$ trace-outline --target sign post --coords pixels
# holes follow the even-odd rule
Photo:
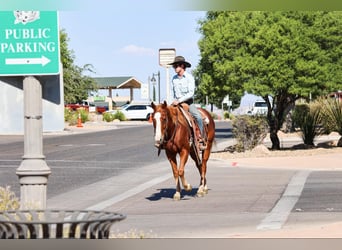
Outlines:
[[[176,50],[173,48],[166,48],[162,49],[159,49],[159,63],[162,67],[166,68],[166,100],[168,104],[169,104],[171,100],[170,97],[170,86],[169,79],[170,81],[169,70],[170,67],[169,63],[172,63],[176,55]]]
[[[40,82],[33,76],[28,76],[23,79],[24,97],[24,156],[22,157],[22,161],[16,172],[19,178],[20,186],[20,208],[23,209],[37,208],[42,209],[46,209],[47,179],[51,172],[50,168],[47,165],[43,154],[42,119],[42,87]]]
[[[16,172],[19,178],[20,186],[20,205],[21,209],[35,208],[36,209],[46,209],[46,202],[47,180],[51,172],[50,168],[47,166],[43,152],[43,137],[42,133],[43,129],[42,116],[42,83],[34,76],[45,75],[54,75],[59,74],[60,57],[59,48],[59,39],[58,16],[56,11],[0,11],[0,76],[24,76],[23,80],[24,102],[24,153],[21,163]]]

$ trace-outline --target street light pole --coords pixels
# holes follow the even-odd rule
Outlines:
[[[152,73],[152,76],[151,81],[154,86],[155,86],[156,81],[155,76],[158,76],[158,99],[159,103],[161,102],[160,99],[160,71],[157,72],[159,73],[154,74],[156,73]]]

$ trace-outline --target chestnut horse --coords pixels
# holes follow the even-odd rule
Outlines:
[[[171,165],[176,185],[176,191],[173,197],[174,200],[180,200],[181,196],[180,197],[181,188],[179,178],[181,181],[183,186],[186,191],[191,191],[192,187],[186,180],[184,170],[189,154],[195,162],[200,174],[200,184],[197,192],[197,196],[203,196],[208,193],[208,190],[206,178],[207,165],[215,135],[215,126],[214,121],[208,111],[199,108],[201,114],[205,116],[204,127],[207,140],[207,146],[205,150],[199,153],[198,153],[194,139],[193,132],[179,106],[168,106],[165,100],[164,103],[157,105],[153,103],[151,105],[154,111],[152,115],[153,121],[155,141],[155,146],[159,149],[158,156],[161,149],[164,149],[167,157]],[[179,166],[177,166],[177,154],[179,154],[180,159]]]

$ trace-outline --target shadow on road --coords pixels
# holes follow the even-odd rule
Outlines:
[[[157,201],[163,199],[173,199],[173,196],[175,192],[175,189],[171,188],[166,188],[164,189],[157,189],[158,192],[155,193],[148,197],[145,198],[148,200],[153,201]],[[196,197],[196,195],[198,188],[193,188],[192,191],[188,192],[184,190],[181,191],[181,199],[183,200],[187,200],[191,198]]]

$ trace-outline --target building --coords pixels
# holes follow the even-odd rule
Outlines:
[[[0,134],[24,134],[24,102],[23,81],[24,77],[20,76],[12,76],[10,77],[0,77],[0,115],[1,119],[0,126]],[[42,108],[43,130],[45,132],[56,131],[60,131],[64,130],[64,94],[62,78],[58,75],[52,75],[50,76],[39,76],[39,80],[42,85]]]

